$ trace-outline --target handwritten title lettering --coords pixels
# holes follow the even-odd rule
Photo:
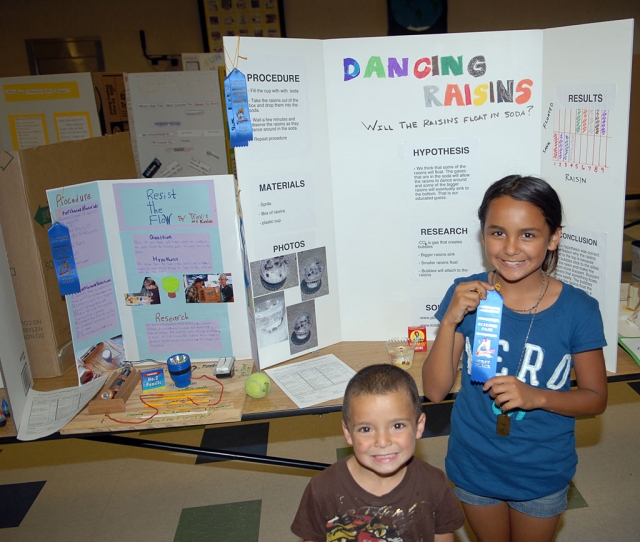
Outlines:
[[[474,78],[484,77],[487,70],[485,55],[476,55],[465,64],[462,56],[436,56],[419,58],[411,63],[408,57],[399,58],[389,57],[384,60],[379,56],[371,56],[368,60],[363,74],[360,64],[356,59],[348,57],[343,59],[343,76],[345,82],[354,80],[360,77],[364,79],[397,79],[411,77],[418,79],[446,77],[459,77],[467,74]],[[533,83],[531,78],[524,78],[517,81],[510,79],[499,79],[478,84],[464,83],[447,83],[443,90],[440,85],[432,84],[426,85],[423,89],[425,107],[460,106],[481,106],[487,103],[524,104],[531,100]]]
[[[174,188],[166,191],[159,191],[150,187],[146,192],[147,201],[146,205],[149,210],[149,225],[170,225],[171,221],[172,213],[164,213],[163,208],[159,206],[162,200],[177,200],[177,195]]]

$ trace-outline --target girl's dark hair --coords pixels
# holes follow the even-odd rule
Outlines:
[[[562,224],[562,206],[556,191],[545,181],[539,178],[530,176],[511,175],[494,182],[487,190],[478,211],[478,215],[482,231],[484,231],[486,217],[490,203],[495,199],[506,196],[532,204],[541,211],[552,235]],[[548,251],[542,266],[542,270],[551,274],[556,268],[558,261],[558,249]]]

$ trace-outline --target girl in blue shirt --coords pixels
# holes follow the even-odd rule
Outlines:
[[[436,315],[440,322],[438,334],[422,369],[424,394],[433,402],[441,402],[453,386],[462,355],[461,387],[454,405],[446,464],[447,474],[454,484],[468,520],[479,542],[543,542],[552,540],[561,514],[566,506],[566,495],[577,464],[574,430],[576,416],[595,415],[604,412],[607,399],[607,380],[602,348],[606,345],[598,303],[584,292],[550,276],[557,264],[561,231],[562,207],[556,192],[549,184],[538,178],[513,175],[503,178],[489,187],[478,210],[485,255],[495,270],[457,279],[446,294]],[[473,341],[477,307],[488,291],[498,289],[504,299],[496,375],[483,384],[470,380]],[[569,377],[574,368],[578,387],[571,389]]]

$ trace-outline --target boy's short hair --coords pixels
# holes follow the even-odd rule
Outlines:
[[[416,421],[422,413],[422,405],[415,380],[404,370],[390,364],[374,364],[366,367],[357,372],[349,382],[345,390],[342,413],[344,422],[348,427],[352,398],[363,395],[384,395],[399,391],[405,391],[414,409]]]

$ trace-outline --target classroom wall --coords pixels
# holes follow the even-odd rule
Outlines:
[[[142,55],[139,39],[139,30],[146,30],[148,52],[152,54],[196,52],[204,52],[198,10],[199,0],[91,0],[1,0],[0,5],[0,49],[2,56],[0,63],[0,77],[28,75],[29,70],[24,39],[94,36],[101,37],[107,71],[139,72],[168,69],[168,62],[154,68]],[[635,17],[638,22],[635,29],[635,52],[640,54],[640,2],[636,0],[543,0],[525,3],[508,0],[488,0],[481,4],[467,0],[449,0],[448,22],[450,32],[469,32],[550,27]],[[336,38],[386,35],[386,0],[283,0],[287,36],[295,38]]]
[[[511,0],[492,0],[482,3],[475,3],[469,0],[449,0],[449,32],[465,32],[532,29],[565,26],[613,20],[635,18],[636,22],[634,33],[634,52],[640,53],[640,2],[636,0],[539,0],[533,2],[515,2]]]
[[[2,56],[0,63],[0,77],[30,75],[24,39],[33,39],[96,36],[101,38],[102,42],[106,71],[131,72],[148,72],[154,69],[149,61],[143,57],[138,30],[146,30],[147,53],[154,54],[193,52],[203,52],[203,44],[197,0],[188,0],[3,0],[0,4],[0,49]],[[163,63],[155,69],[165,70],[168,63]]]
[[[448,0],[448,32],[468,32],[546,28],[612,20],[636,18],[634,52],[640,54],[640,0],[537,0],[533,2],[519,2],[512,0],[487,0],[481,3],[471,0]],[[386,0],[283,0],[286,19],[287,37],[334,38],[386,35]]]

